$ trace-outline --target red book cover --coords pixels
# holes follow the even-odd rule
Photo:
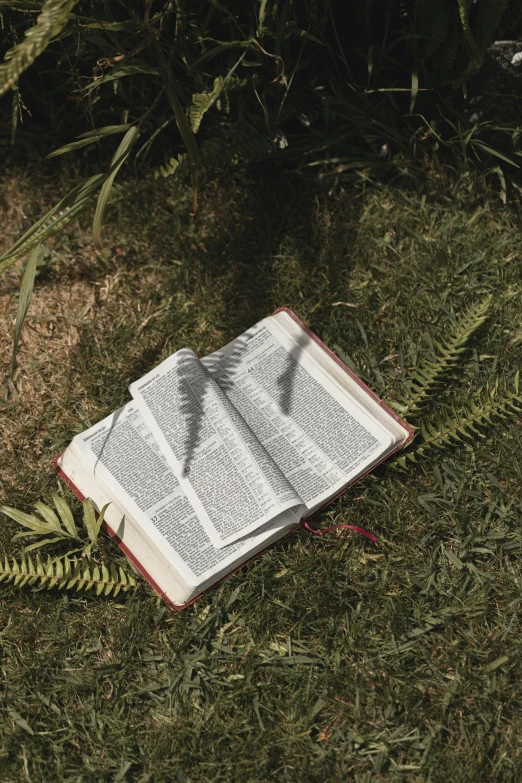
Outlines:
[[[280,307],[272,315],[282,312],[287,313],[303,330],[312,339],[318,344],[339,367],[344,371],[397,422],[409,433],[405,443],[398,445],[396,449],[381,460],[380,464],[406,445],[414,436],[414,430],[388,406],[333,352],[304,324],[292,310],[286,307]],[[161,589],[154,579],[130,551],[116,533],[104,521],[103,526],[111,538],[115,541],[141,574],[151,586],[165,601],[173,609],[180,612],[200,598],[202,594],[195,597],[183,605],[175,605]],[[53,466],[58,475],[81,501],[85,499],[82,493],[62,470],[58,463],[62,454],[58,454],[53,461]],[[343,494],[370,472],[374,470],[377,464],[360,476],[334,497],[329,500],[319,509],[314,513],[318,513]],[[261,555],[281,540],[279,539],[253,557]],[[230,573],[234,573],[247,565],[252,560],[247,560]],[[209,588],[215,587],[219,582]]]

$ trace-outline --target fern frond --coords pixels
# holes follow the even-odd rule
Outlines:
[[[20,588],[27,585],[41,589],[47,589],[56,588],[60,590],[93,591],[96,595],[115,596],[120,592],[125,592],[138,588],[135,578],[121,567],[117,569],[112,563],[108,569],[105,565],[90,567],[86,561],[68,557],[52,558],[48,556],[45,564],[38,554],[34,559],[29,554],[23,554],[19,559],[11,558],[11,563],[6,556],[2,565],[0,561],[0,582],[11,583]]]
[[[192,104],[189,110],[189,118],[193,133],[197,133],[201,124],[203,117],[206,112],[217,99],[223,87],[223,76],[217,76],[214,81],[214,85],[212,91],[208,93],[197,93],[192,96]]]
[[[204,93],[197,93],[192,96],[192,104],[189,110],[189,118],[193,133],[197,133],[199,129],[204,115],[219,98],[222,92],[228,92],[236,87],[243,86],[247,81],[234,75],[223,78],[222,76],[215,77],[213,88],[210,92]]]
[[[478,303],[463,313],[454,329],[444,338],[439,341],[433,341],[436,351],[434,356],[421,362],[419,366],[411,376],[405,379],[406,397],[393,405],[402,417],[406,417],[410,420],[417,418],[433,395],[440,390],[443,380],[455,366],[464,350],[471,336],[487,318],[489,308],[492,300],[492,296],[487,296]]]
[[[45,49],[52,38],[59,34],[68,21],[69,15],[77,0],[48,0],[44,4],[35,25],[26,31],[24,40],[7,52],[4,63],[0,65],[0,97],[15,85],[20,76]]]
[[[517,372],[514,381],[514,392],[509,392],[505,389],[499,394],[498,383],[483,390],[478,396],[476,401],[471,402],[467,410],[460,413],[453,411],[454,419],[447,421],[438,420],[430,423],[422,423],[420,428],[423,440],[418,446],[398,457],[389,463],[390,467],[406,468],[410,463],[414,463],[435,451],[462,444],[477,437],[484,437],[482,431],[489,426],[516,415],[522,414],[522,395],[519,391],[519,373]]]

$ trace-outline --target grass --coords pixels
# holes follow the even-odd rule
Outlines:
[[[371,529],[382,542],[379,548],[343,530],[319,538],[300,530],[182,613],[173,613],[144,585],[134,596],[111,600],[0,587],[0,782],[151,783],[383,781],[520,781],[522,774],[522,697],[520,693],[522,426],[516,419],[463,446],[401,473],[382,470],[333,504],[316,523],[346,522]],[[475,336],[453,381],[432,405],[438,410],[471,396],[493,376],[511,377],[519,366],[522,346],[520,212],[517,204],[503,205],[484,179],[435,168],[422,177],[316,194],[280,176],[253,171],[251,177],[207,186],[196,218],[190,216],[190,193],[176,191],[169,182],[112,215],[102,254],[91,247],[87,220],[55,240],[39,273],[19,355],[18,401],[11,394],[0,409],[2,502],[28,510],[39,497],[48,500],[58,484],[49,461],[73,436],[128,400],[127,384],[179,347],[190,345],[200,356],[220,346],[281,304],[289,305],[329,344],[346,354],[376,391],[389,400],[399,395],[403,373],[427,349],[423,336],[442,334],[464,307],[492,292],[492,316]],[[61,183],[14,171],[2,182],[5,247],[52,200]],[[0,375],[7,376],[19,278],[15,271],[0,281]],[[16,527],[4,517],[0,526],[0,551],[18,553],[10,539]],[[121,556],[107,541],[106,552]]]

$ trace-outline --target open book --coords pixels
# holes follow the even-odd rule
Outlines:
[[[182,608],[213,584],[277,540],[347,488],[412,437],[412,430],[376,397],[290,310],[283,308],[264,319],[222,349],[200,361],[189,348],[178,351],[129,387],[134,400],[75,438],[55,463],[58,471],[79,497],[90,497],[98,509],[111,502],[105,514],[105,526],[151,584],[174,608]]]

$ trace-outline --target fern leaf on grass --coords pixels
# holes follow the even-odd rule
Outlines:
[[[418,417],[430,399],[441,388],[443,379],[454,368],[472,335],[486,319],[492,298],[488,296],[470,308],[460,317],[456,326],[446,337],[434,342],[436,353],[432,358],[424,360],[415,371],[405,380],[406,396],[394,405],[400,414],[411,421]]]
[[[11,583],[18,587],[23,587],[27,585],[41,589],[50,589],[55,587],[60,590],[93,591],[96,595],[115,596],[120,592],[126,592],[137,588],[137,583],[133,576],[120,567],[116,568],[112,563],[108,569],[105,565],[90,567],[86,561],[68,557],[54,558],[48,557],[45,563],[38,554],[34,559],[28,554],[22,554],[19,560],[12,558],[10,563],[6,556],[2,565],[0,561],[0,582]]]
[[[467,409],[459,413],[453,410],[453,419],[444,421],[440,418],[432,422],[421,422],[420,429],[423,440],[418,446],[398,457],[389,463],[390,467],[406,468],[410,463],[416,463],[418,459],[427,456],[435,451],[458,445],[479,437],[484,437],[483,430],[492,425],[516,415],[522,414],[522,395],[519,391],[519,373],[517,372],[514,381],[514,391],[510,392],[505,389],[499,394],[498,383],[489,388],[484,389],[478,396],[476,401],[472,401]]]
[[[45,49],[52,38],[59,34],[68,21],[69,15],[77,0],[48,0],[44,4],[35,25],[27,30],[25,34],[25,39],[8,51],[5,57],[5,62],[0,65],[0,97],[15,85],[21,75]]]

